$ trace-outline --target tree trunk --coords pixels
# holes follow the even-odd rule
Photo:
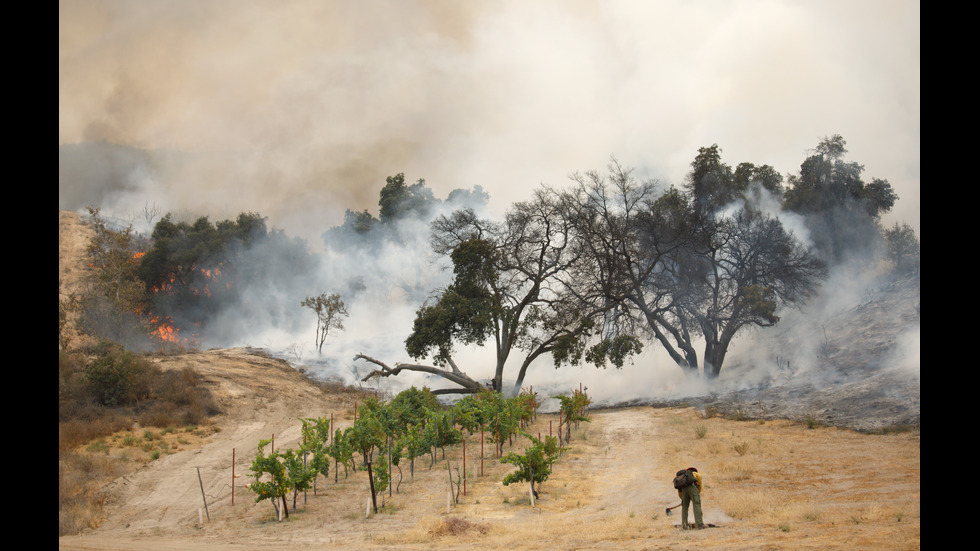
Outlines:
[[[728,345],[731,339],[725,341],[707,344],[705,348],[704,375],[708,379],[713,379],[717,378],[719,374],[727,354]]]
[[[522,385],[528,368],[533,361],[533,360],[537,358],[537,354],[533,356],[530,356],[523,362],[518,374],[512,393],[510,397],[518,396],[520,394]]]
[[[636,303],[644,313],[648,326],[653,332],[656,340],[660,342],[664,349],[675,363],[682,368],[689,377],[695,377],[699,374],[697,353],[687,338],[668,324],[664,323],[661,317],[650,312],[648,308],[642,303]],[[660,327],[664,327],[670,332],[677,344],[676,347],[670,336],[662,331]]]
[[[373,509],[376,515],[377,511],[377,503],[374,482],[373,477],[372,466],[370,462],[368,462],[367,465],[372,502]]]

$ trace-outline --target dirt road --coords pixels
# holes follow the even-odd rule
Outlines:
[[[653,549],[880,549],[884,541],[891,549],[919,549],[919,446],[917,434],[863,435],[832,428],[814,430],[789,422],[746,422],[700,418],[695,409],[626,408],[591,411],[591,422],[581,423],[532,507],[526,483],[505,486],[500,482],[512,467],[499,461],[490,445],[480,451],[480,434],[467,437],[464,465],[461,445],[447,451],[447,460],[423,458],[393,474],[393,491],[380,497],[380,513],[371,512],[366,472],[334,473],[319,479],[316,494],[299,495],[288,519],[278,521],[270,501],[257,502],[245,486],[259,440],[274,437],[276,449],[297,447],[302,417],[334,417],[339,427],[350,425],[359,395],[341,392],[327,393],[283,362],[240,348],[158,358],[163,369],[195,367],[223,409],[213,434],[202,446],[166,455],[109,485],[105,522],[97,529],[58,539],[62,550],[78,550],[405,549],[445,550],[477,545],[482,549],[590,549],[606,551]],[[679,463],[696,460],[709,474],[704,520],[719,527],[695,532],[679,530],[679,513],[667,517],[663,510],[679,501],[668,480]],[[780,507],[775,507],[768,483],[775,471],[793,472],[793,486],[781,490]],[[467,484],[458,504],[449,503],[448,478],[458,468]],[[529,432],[544,435],[557,430],[557,416],[539,415]],[[852,465],[873,463],[879,468],[863,476],[852,473]],[[231,501],[232,449],[238,478],[234,506]],[[702,423],[709,433],[702,440],[691,435]],[[201,484],[207,497],[207,515],[202,515]],[[846,483],[829,473],[849,472]],[[522,450],[520,441],[504,450]]]
[[[226,412],[218,418],[219,430],[200,448],[164,456],[109,486],[108,516],[101,527],[84,535],[60,538],[61,549],[225,549],[289,547],[343,548],[384,546],[371,538],[380,534],[409,534],[424,519],[446,516],[447,489],[445,463],[440,461],[430,468],[427,459],[417,460],[413,479],[405,468],[399,493],[388,499],[397,512],[365,518],[367,498],[365,474],[339,475],[339,482],[320,479],[318,496],[299,496],[299,509],[287,522],[277,523],[270,502],[254,503],[254,494],[245,489],[248,468],[260,439],[275,438],[276,448],[296,447],[300,437],[300,417],[334,416],[341,427],[351,422],[355,398],[324,394],[295,370],[278,361],[253,354],[242,348],[159,359],[162,368],[190,365],[198,370]],[[592,423],[583,423],[573,434],[573,446],[567,450],[552,480],[541,485],[541,497],[531,509],[525,486],[504,487],[499,481],[510,466],[500,464],[489,445],[484,448],[484,476],[479,476],[479,435],[468,439],[467,494],[450,512],[493,527],[522,519],[535,522],[535,516],[564,513],[575,508],[577,517],[606,517],[628,510],[661,510],[669,494],[658,499],[645,463],[635,458],[654,456],[657,417],[648,408],[595,413]],[[541,415],[531,431],[557,430],[557,419]],[[234,448],[237,474],[234,507],[231,503],[231,467]],[[203,486],[208,505],[204,524],[199,523]],[[461,468],[461,449],[450,453],[451,464]]]

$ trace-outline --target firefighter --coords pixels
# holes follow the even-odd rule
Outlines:
[[[689,467],[685,470],[692,472],[695,482],[677,490],[681,499],[682,505],[682,529],[689,529],[688,516],[689,506],[693,504],[694,513],[694,517],[697,529],[704,529],[701,504],[702,476],[695,467]]]

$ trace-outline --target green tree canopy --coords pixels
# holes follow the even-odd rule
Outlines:
[[[789,177],[785,194],[784,205],[786,209],[804,215],[811,234],[822,257],[831,263],[845,260],[851,252],[866,253],[873,247],[879,234],[878,222],[881,215],[890,211],[899,197],[887,180],[875,178],[869,184],[862,180],[863,165],[845,160],[846,142],[839,134],[821,139],[814,151],[801,165],[799,174]]]
[[[282,231],[267,229],[265,218],[256,213],[240,213],[236,220],[223,220],[213,224],[207,217],[200,217],[193,222],[177,221],[169,212],[155,226],[151,236],[152,245],[140,261],[136,276],[146,285],[142,312],[151,319],[168,319],[179,331],[205,334],[213,320],[221,317],[230,309],[247,307],[250,321],[255,322],[266,317],[273,317],[270,322],[288,327],[297,322],[278,304],[265,304],[266,297],[276,297],[275,293],[262,294],[248,293],[249,289],[258,288],[294,293],[293,289],[304,287],[300,283],[313,272],[314,260],[309,254],[304,241],[287,238]]]

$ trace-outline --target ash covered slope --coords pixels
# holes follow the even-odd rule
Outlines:
[[[801,312],[787,312],[778,326],[747,337],[731,354],[711,393],[681,400],[704,408],[712,408],[724,415],[747,418],[812,420],[821,424],[870,431],[920,425],[920,371],[919,367],[920,283],[918,277],[888,278],[867,283],[843,275],[828,282],[824,289],[833,289],[833,299],[825,297]]]

